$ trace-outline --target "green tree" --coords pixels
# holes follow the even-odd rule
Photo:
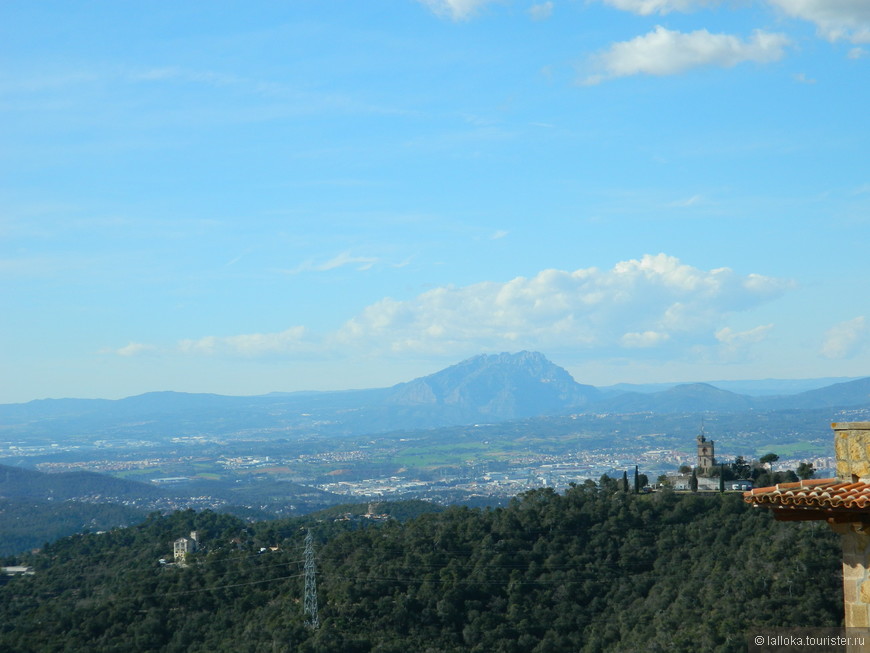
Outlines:
[[[690,478],[689,484],[691,492],[698,492],[698,477],[694,469]]]
[[[771,452],[764,455],[758,461],[765,465],[769,465],[779,460],[779,456],[776,454]]]
[[[814,467],[812,463],[805,462],[801,462],[797,468],[796,475],[802,480],[810,479],[814,476],[815,472]]]
[[[751,466],[744,458],[743,456],[738,456],[731,464],[731,471],[736,479],[749,479],[752,470]]]
[[[800,480],[792,469],[780,472],[762,472],[755,480],[755,487],[766,487],[781,483],[791,483]]]

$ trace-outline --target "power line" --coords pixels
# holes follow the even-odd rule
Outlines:
[[[214,591],[222,589],[266,583],[275,581],[302,577],[305,574],[296,574],[292,575],[261,580],[209,587],[189,590],[184,590],[141,596],[123,597],[128,599],[133,598],[141,599],[168,596],[188,594],[201,592]]]

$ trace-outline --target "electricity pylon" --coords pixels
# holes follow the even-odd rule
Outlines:
[[[304,561],[304,594],[303,611],[306,616],[306,625],[313,629],[317,629],[319,625],[318,606],[316,584],[316,567],[313,543],[313,538],[310,530],[308,530],[305,540]]]

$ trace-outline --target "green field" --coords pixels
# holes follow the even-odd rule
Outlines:
[[[418,447],[408,447],[391,458],[389,462],[406,467],[423,467],[452,466],[465,463],[470,460],[477,461],[492,457],[493,451],[489,445],[478,442],[456,443]]]
[[[756,450],[756,456],[760,457],[768,453],[774,453],[781,457],[793,457],[797,455],[801,455],[822,456],[827,454],[827,448],[823,445],[812,442],[794,442],[790,443],[784,443],[770,444],[759,446]]]

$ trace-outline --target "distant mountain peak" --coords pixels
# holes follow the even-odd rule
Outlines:
[[[705,393],[707,394],[736,395],[736,393],[719,388],[711,384],[703,382],[690,383],[680,384],[663,392],[667,393],[678,394],[698,394]]]
[[[443,405],[474,411],[490,418],[507,419],[567,411],[587,404],[599,394],[595,388],[578,384],[567,371],[551,362],[540,352],[521,351],[516,353],[483,354],[467,359],[433,374],[394,386],[391,390],[390,403],[409,405]]]

